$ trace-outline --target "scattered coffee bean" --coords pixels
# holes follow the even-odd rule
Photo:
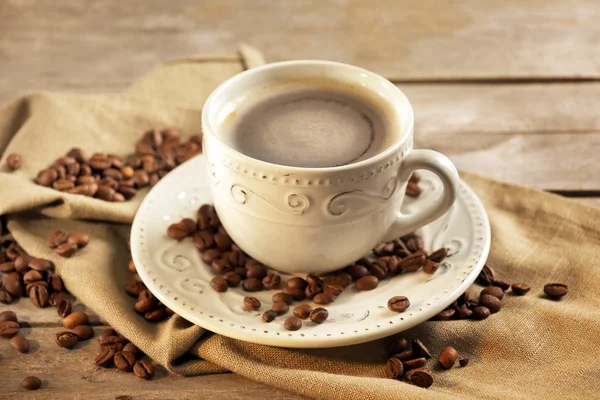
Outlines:
[[[379,279],[374,276],[368,275],[369,276],[364,276],[360,278],[357,280],[355,285],[357,289],[363,291],[375,289],[377,287],[379,283]]]
[[[329,292],[327,293],[320,293],[315,295],[312,299],[315,304],[324,305],[330,304],[334,301],[336,297],[333,293]]]
[[[262,318],[263,321],[269,323],[267,322],[271,322],[277,317],[277,313],[275,311],[271,310],[268,310],[263,313]]]
[[[108,367],[113,361],[116,351],[108,347],[102,347],[99,354],[96,356],[95,361],[96,364],[101,367]]]
[[[368,268],[364,266],[359,264],[355,264],[345,269],[345,272],[349,274],[354,280],[357,280],[369,274]]]
[[[15,263],[12,261],[7,261],[9,262],[4,262],[0,264],[0,272],[7,274],[15,271]]]
[[[402,240],[405,242],[406,246],[410,251],[415,252],[424,248],[424,244],[423,239],[419,236],[415,234],[410,234],[403,237]]]
[[[154,374],[154,367],[152,363],[150,361],[146,360],[139,360],[141,361],[137,361],[134,365],[133,370],[136,376],[143,379],[150,379]]]
[[[442,262],[447,256],[448,249],[444,248],[440,248],[429,255],[429,260],[438,263]]]
[[[503,291],[507,291],[510,287],[511,285],[505,281],[495,280],[492,282],[493,287],[494,286],[500,287]]]
[[[281,276],[277,274],[272,272],[270,272],[262,279],[262,283],[264,287],[268,290],[273,290],[279,288],[281,280]]]
[[[68,235],[64,232],[59,230],[51,233],[48,238],[48,246],[53,249],[57,248],[59,246],[64,243],[68,241]]]
[[[71,312],[72,308],[71,303],[69,299],[62,299],[57,305],[57,312],[60,317],[63,318],[67,317]]]
[[[49,295],[46,287],[40,285],[36,285],[31,288],[29,293],[29,297],[31,301],[35,306],[39,308],[43,308],[48,305]]]
[[[11,338],[16,335],[19,331],[20,330],[20,326],[18,322],[10,320],[5,320],[7,321],[1,321],[0,324],[0,336],[7,338]]]
[[[68,243],[74,244],[75,245],[80,249],[86,247],[89,243],[89,235],[88,235],[84,233],[75,233],[68,236]]]
[[[42,383],[40,379],[34,376],[28,376],[22,381],[21,385],[24,389],[29,390],[38,390],[41,386]]]
[[[275,293],[272,297],[272,301],[275,302],[273,303],[281,301],[287,303],[285,304],[291,305],[294,299],[293,298],[291,294],[286,293],[282,292],[277,292],[279,293]]]
[[[408,182],[407,186],[405,191],[407,196],[415,198],[420,196],[422,190],[417,183],[412,182]]]
[[[211,280],[210,284],[213,289],[218,292],[223,292],[227,291],[228,287],[228,283],[227,282],[224,278],[220,277],[215,277]]]
[[[340,272],[336,274],[329,277],[329,279],[328,283],[335,285],[338,285],[344,288],[348,286],[352,283],[352,276],[349,274],[344,272]]]
[[[30,345],[29,341],[25,338],[21,336],[15,336],[11,339],[10,340],[10,344],[18,351],[22,353],[28,353],[30,349]]]
[[[172,239],[174,239],[179,241],[189,236],[189,232],[186,225],[181,223],[182,222],[178,222],[173,224],[172,224],[168,227],[167,231],[167,235]]]
[[[6,304],[10,304],[13,300],[12,295],[9,293],[4,289],[0,288],[0,303]]]
[[[160,307],[153,310],[149,311],[144,314],[144,318],[149,321],[155,322],[160,321],[167,317],[167,313],[165,307]]]
[[[0,322],[7,321],[11,321],[18,322],[17,314],[12,311],[2,311],[4,312],[0,312]]]
[[[246,291],[251,292],[255,292],[260,291],[263,289],[263,285],[260,279],[250,277],[243,281],[242,282],[242,288]]]
[[[479,304],[482,306],[487,308],[490,312],[491,313],[495,313],[501,310],[502,304],[501,300],[494,296],[486,294],[484,294],[480,296]]]
[[[230,272],[225,273],[223,277],[227,282],[229,287],[237,287],[240,283],[242,279],[242,277],[238,274],[233,271],[228,271]]]
[[[70,331],[63,331],[56,334],[56,343],[61,347],[70,349],[71,348],[78,342],[78,339],[76,334]]]
[[[125,338],[119,335],[115,335],[113,336],[109,336],[101,340],[101,346],[104,347],[109,348],[115,351],[120,351],[123,349],[126,342]]]
[[[402,271],[407,272],[412,272],[416,271],[424,265],[427,259],[425,255],[421,253],[415,253],[401,260],[398,266]]]
[[[301,319],[306,319],[310,317],[310,313],[311,313],[313,309],[311,305],[306,303],[305,304],[301,304],[295,307],[293,311],[294,316],[295,316]]]
[[[210,264],[216,259],[221,256],[221,252],[219,250],[215,249],[208,249],[202,253],[202,259],[205,263]]]
[[[426,346],[418,339],[417,339],[412,342],[412,350],[416,358],[423,357],[427,359],[431,359],[432,357],[431,353],[430,352]]]
[[[324,294],[325,293],[327,293],[332,295],[335,297],[339,296],[343,291],[344,287],[340,285],[328,282],[323,285]]]
[[[46,291],[47,293],[48,286],[47,282],[43,281],[36,281],[26,285],[25,290],[26,295],[29,297],[33,288],[36,287],[43,287]],[[48,300],[49,302],[49,298],[48,296]]]
[[[244,307],[245,310],[250,311],[254,311],[259,310],[260,306],[261,308],[261,303],[257,298],[253,297],[245,297],[243,301]]]
[[[329,313],[326,309],[321,307],[317,307],[310,312],[310,316],[309,317],[312,322],[319,324],[323,323],[328,318],[329,314]]]
[[[286,314],[289,310],[289,306],[287,303],[283,302],[276,302],[278,303],[274,303],[271,309],[276,312],[278,316],[280,316]]]
[[[144,283],[141,281],[134,279],[128,281],[125,288],[126,292],[134,296],[139,296],[139,294],[143,291],[147,289]]]
[[[193,241],[194,246],[200,251],[204,251],[214,246],[214,241],[213,236],[210,232],[206,231],[199,231],[194,234]]]
[[[420,358],[412,359],[413,360],[408,360],[402,363],[403,365],[404,370],[407,371],[412,369],[424,367],[428,361],[423,357]]]
[[[117,336],[117,332],[114,329],[110,328],[105,328],[107,329],[103,329],[99,335],[97,337],[99,343],[101,344],[105,342],[107,338],[113,336]]]
[[[229,272],[233,269],[227,260],[223,258],[219,258],[214,260],[213,260],[211,264],[211,268],[215,274],[219,275],[223,275]]]
[[[504,295],[504,291],[501,287],[492,285],[482,290],[481,295],[491,295],[496,297],[501,300],[503,299]]]
[[[558,283],[549,283],[551,284],[546,284],[544,287],[544,293],[550,298],[554,300],[559,300],[568,293],[568,286],[564,284]]]
[[[410,304],[410,302],[408,298],[404,296],[394,296],[388,300],[387,306],[390,311],[396,312],[400,313],[405,311],[409,308]]]
[[[65,290],[64,284],[61,277],[59,275],[52,273],[48,272],[50,273],[47,273],[46,281],[48,284],[48,288],[54,292],[61,292]]]
[[[530,291],[531,287],[530,285],[523,283],[514,283],[511,285],[512,291],[513,293],[518,296],[522,296],[526,294],[526,293]]]
[[[443,368],[448,369],[452,368],[455,364],[458,358],[458,352],[453,347],[449,346],[445,348],[444,348],[440,354],[439,359],[440,364]]]
[[[134,364],[135,366],[136,360],[135,355],[128,351],[122,351],[115,352],[114,359],[114,364],[119,370],[127,372],[132,371]]]
[[[5,277],[4,288],[9,294],[17,298],[23,296],[25,292],[24,284],[23,283],[21,274],[17,272],[12,272]]]
[[[59,303],[63,300],[68,299],[68,296],[66,292],[54,292],[50,295],[48,303],[52,306],[57,307]]]
[[[434,274],[439,269],[440,265],[438,262],[435,262],[431,260],[426,260],[425,264],[423,266],[423,271],[429,274]]]
[[[22,162],[21,156],[15,153],[9,154],[6,160],[6,164],[9,170],[11,171],[15,171],[21,168]]]
[[[301,301],[307,298],[306,297],[305,290],[304,290],[297,288],[289,287],[285,287],[282,291],[287,294],[291,295],[294,301]]]
[[[80,325],[85,325],[89,323],[88,315],[84,312],[78,311],[80,312],[74,312],[70,314],[65,318],[63,320],[63,327],[67,329],[72,329]]]
[[[409,382],[414,385],[422,388],[426,388],[430,387],[433,383],[433,377],[430,370],[425,367],[414,369],[408,371],[406,375]]]
[[[413,350],[405,350],[401,352],[391,355],[391,357],[397,358],[399,361],[404,362],[413,359],[417,357],[414,353]]]
[[[486,264],[483,268],[479,275],[478,274],[477,281],[478,283],[484,286],[488,286],[492,284],[492,282],[496,280],[496,275],[494,269]]]
[[[478,306],[473,309],[473,317],[478,320],[482,320],[487,318],[491,314],[489,309],[487,307],[483,306]]]
[[[247,278],[255,278],[261,280],[266,277],[268,272],[266,267],[261,263],[252,259],[247,261],[245,267],[247,271]]]
[[[297,317],[293,316],[288,318],[287,318],[284,323],[284,328],[287,330],[291,331],[295,331],[299,330],[302,326],[302,321]]]
[[[88,325],[80,325],[73,328],[73,332],[77,335],[79,341],[83,341],[91,339],[94,335],[94,331],[92,327]]]
[[[465,305],[462,306],[459,306],[456,310],[456,317],[459,319],[468,319],[472,317],[473,313],[474,312]]]
[[[77,245],[76,245],[72,243],[68,242],[58,246],[55,250],[55,251],[58,255],[62,257],[69,258],[75,254],[77,250]]]
[[[386,345],[386,353],[389,354],[396,354],[401,352],[407,349],[408,345],[407,339],[403,338],[398,338],[400,339],[396,339],[389,341]]]
[[[34,258],[32,259],[31,259],[28,265],[30,268],[39,271],[46,271],[50,270],[53,266],[51,262],[48,260],[40,258]]]
[[[231,239],[228,235],[217,233],[216,235],[215,233],[214,238],[213,238],[218,250],[222,252],[228,251],[230,250],[233,243]]]
[[[142,353],[140,349],[132,343],[131,342],[126,344],[125,344],[123,348],[123,351],[127,351],[133,354],[134,356],[138,357],[143,354]]]
[[[454,316],[456,312],[455,309],[451,308],[447,308],[439,313],[431,319],[438,321],[446,321],[451,320]]]
[[[467,366],[470,360],[468,357],[464,357],[460,359],[459,360],[459,364],[462,368],[463,367]]]
[[[402,376],[404,371],[402,363],[397,359],[395,358],[390,358],[386,363],[384,371],[385,373],[386,378],[391,379],[398,379]]]

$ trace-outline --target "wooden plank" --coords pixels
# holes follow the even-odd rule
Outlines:
[[[55,308],[50,306],[43,308],[35,307],[28,298],[23,298],[8,305],[0,304],[0,312],[9,310],[15,312],[18,316],[20,321],[29,327],[57,327],[62,325],[62,319],[57,313]],[[105,324],[105,321],[101,321],[99,316],[95,312],[70,295],[73,311],[83,311],[88,314],[91,325],[100,325]]]
[[[105,399],[127,396],[137,399],[226,399],[231,400],[271,398],[297,400],[306,398],[276,388],[252,381],[235,374],[223,374],[189,377],[180,376],[168,373],[164,368],[158,367],[154,379],[147,381],[138,378],[132,373],[122,373],[113,368],[109,369],[99,368],[92,362],[99,350],[99,343],[94,339],[78,344],[71,350],[62,349],[53,342],[54,335],[59,329],[55,327],[22,328],[21,334],[30,340],[32,349],[29,354],[21,354],[11,347],[8,340],[0,340],[0,386],[2,390],[2,399],[12,399],[23,398],[25,392],[29,393],[30,398],[56,400],[68,398]],[[20,387],[20,382],[28,375],[38,376],[43,382],[42,389],[35,392],[28,392]],[[103,327],[95,328],[96,335]]]
[[[153,66],[169,59],[200,53],[232,51],[239,42],[247,42],[263,50],[268,61],[304,58],[330,59],[360,65],[393,79],[408,80],[569,78],[600,78],[600,52],[592,51],[600,41],[600,3],[594,0],[565,1],[511,0],[500,2],[482,2],[478,0],[439,2],[432,0],[382,0],[375,5],[357,0],[326,2],[318,0],[297,0],[282,2],[242,2],[235,0],[172,0],[166,8],[162,0],[148,0],[85,2],[66,0],[39,2],[13,0],[0,3],[0,60],[3,72],[0,76],[0,103],[24,89],[55,89],[85,92],[121,90],[136,77]]]

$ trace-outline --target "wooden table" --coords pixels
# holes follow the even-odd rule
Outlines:
[[[416,111],[417,146],[441,150],[460,168],[503,180],[553,191],[593,206],[600,206],[600,50],[600,3],[595,0],[523,0],[442,2],[433,0],[336,1],[296,0],[286,2],[226,0],[149,0],[57,1],[6,0],[0,2],[0,104],[27,90],[60,90],[76,92],[114,92],[125,88],[131,80],[163,61],[192,54],[232,50],[242,40],[263,50],[268,61],[304,58],[337,60],[368,68],[389,78],[409,96]],[[26,373],[44,377],[46,390],[31,394],[35,398],[70,398],[103,399],[121,396],[149,399],[160,398],[297,399],[301,397],[230,374],[183,378],[159,370],[157,379],[146,383],[132,375],[96,369],[90,361],[98,347],[94,342],[70,353],[51,342],[60,320],[52,310],[37,310],[25,299],[13,307],[28,325],[24,334],[33,340],[33,352],[27,356],[15,353],[6,341],[0,341],[0,386],[11,393]]]

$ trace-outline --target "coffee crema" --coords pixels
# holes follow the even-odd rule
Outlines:
[[[305,79],[258,86],[226,105],[219,125],[218,134],[224,143],[249,157],[275,164],[309,168],[341,166],[358,162],[373,157],[390,147],[398,138],[400,127],[391,106],[372,92],[359,86],[321,79],[309,80]]]

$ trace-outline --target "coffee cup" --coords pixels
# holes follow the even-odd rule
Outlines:
[[[250,256],[277,270],[292,273],[326,273],[348,265],[369,253],[376,244],[403,236],[440,217],[455,201],[459,179],[456,169],[449,159],[436,151],[413,149],[414,113],[408,99],[397,87],[381,76],[357,67],[328,61],[290,61],[270,64],[242,72],[223,83],[207,99],[202,112],[203,148],[206,155],[210,190],[220,220],[234,241]],[[404,214],[400,211],[409,177],[418,169],[430,170],[441,179],[444,190],[440,197],[415,213]],[[319,120],[337,113],[344,117],[337,124],[344,127],[338,135],[330,129],[320,132]],[[377,108],[375,118],[353,103],[355,98],[365,99],[366,109]],[[272,120],[261,122],[273,109],[280,113]],[[231,139],[232,132],[243,142],[248,142],[243,146]],[[304,96],[311,101],[296,98],[305,92],[318,94]],[[252,124],[238,121],[245,117],[252,118]],[[373,129],[382,129],[383,134],[373,133]],[[250,110],[248,104],[259,104]],[[332,95],[331,99],[318,97]]]

